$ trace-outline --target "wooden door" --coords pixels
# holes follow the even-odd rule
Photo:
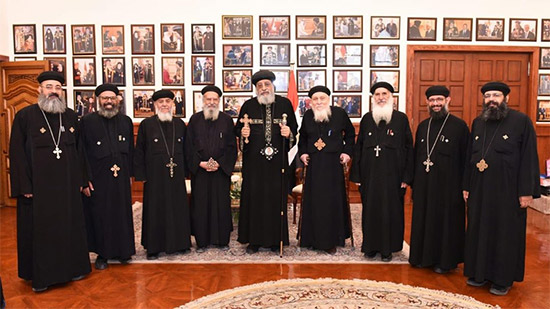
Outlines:
[[[18,111],[27,106],[36,103],[39,85],[36,79],[39,74],[48,69],[47,61],[26,61],[22,62],[10,62],[0,63],[0,148],[0,206],[15,206],[15,199],[9,198],[10,191],[9,176],[9,149],[8,149],[12,123],[15,115]]]

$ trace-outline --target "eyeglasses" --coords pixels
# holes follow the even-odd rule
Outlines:
[[[118,98],[115,96],[99,96],[100,100],[105,101],[110,101],[108,100],[114,101]]]
[[[492,97],[499,98],[503,96],[503,94],[501,93],[488,93],[483,95],[483,98],[488,99]]]
[[[433,103],[437,102],[441,103],[445,101],[445,98],[443,97],[440,97],[436,98],[432,98],[428,100],[429,103]]]
[[[49,90],[53,90],[55,89],[57,91],[61,91],[62,89],[62,87],[60,86],[54,86],[49,84],[45,86],[41,86],[41,87],[46,89]]]

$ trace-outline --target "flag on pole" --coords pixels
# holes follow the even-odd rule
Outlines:
[[[295,117],[297,122],[298,128],[301,126],[302,119],[299,113],[299,103],[298,98],[296,81],[294,71],[294,67],[295,66],[291,65],[290,75],[289,80],[287,93],[287,97],[291,102],[295,113]],[[297,145],[299,136],[296,136],[296,143],[289,151],[288,157],[289,165],[293,163],[292,162],[297,153],[298,149]]]

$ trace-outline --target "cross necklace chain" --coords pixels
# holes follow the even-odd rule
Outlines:
[[[62,151],[59,147],[62,129],[62,117],[60,112],[59,115],[59,129],[57,141],[55,140],[52,129],[48,120],[43,110],[41,109],[40,109],[42,113],[50,132],[51,137],[54,144],[55,148],[52,153],[56,154],[56,159],[61,159],[60,155]]]
[[[476,166],[480,172],[482,172],[487,169],[488,169],[489,165],[487,163],[484,159],[484,158],[487,154],[490,147],[497,133],[499,128],[502,121],[500,121],[489,143],[485,152],[483,151],[485,147],[484,148],[486,137],[487,127],[487,123],[485,123],[483,140],[481,152],[481,159],[476,165]]]
[[[173,120],[172,123],[173,134],[172,145],[172,149],[171,153],[170,153],[165,135],[164,134],[163,129],[161,125],[160,120],[157,118],[159,125],[160,130],[166,149],[167,153],[169,157],[169,161],[170,162],[165,165],[170,171],[170,177],[173,178],[174,176],[174,167],[178,166],[177,165],[173,160],[175,147],[175,134],[176,136],[175,128],[175,124]]]
[[[450,113],[447,113],[447,115],[435,139],[434,143],[430,149],[429,143],[430,139],[430,131],[432,120],[432,116],[429,121],[427,130],[426,141],[427,159],[422,164],[426,166],[425,170],[428,174],[430,170],[430,166],[434,165],[430,158],[437,143],[444,127],[449,117]]]

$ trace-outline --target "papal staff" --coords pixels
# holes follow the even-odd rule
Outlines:
[[[288,190],[285,185],[285,167],[287,163],[287,159],[285,155],[286,151],[285,150],[286,138],[283,138],[282,145],[282,151],[281,160],[282,158],[281,182],[282,196],[280,212],[280,256],[282,259],[283,253],[283,243],[284,233],[283,229],[284,221],[284,211],[286,211]],[[288,115],[283,112],[282,117],[281,125],[286,126],[287,124],[287,119]]]
[[[348,220],[350,236],[351,244],[353,250],[354,246],[354,240],[352,222],[351,211],[351,207],[349,201],[349,195],[348,197],[349,191],[349,180],[348,167],[347,163],[344,163],[343,166],[345,189],[346,203],[348,215]]]

